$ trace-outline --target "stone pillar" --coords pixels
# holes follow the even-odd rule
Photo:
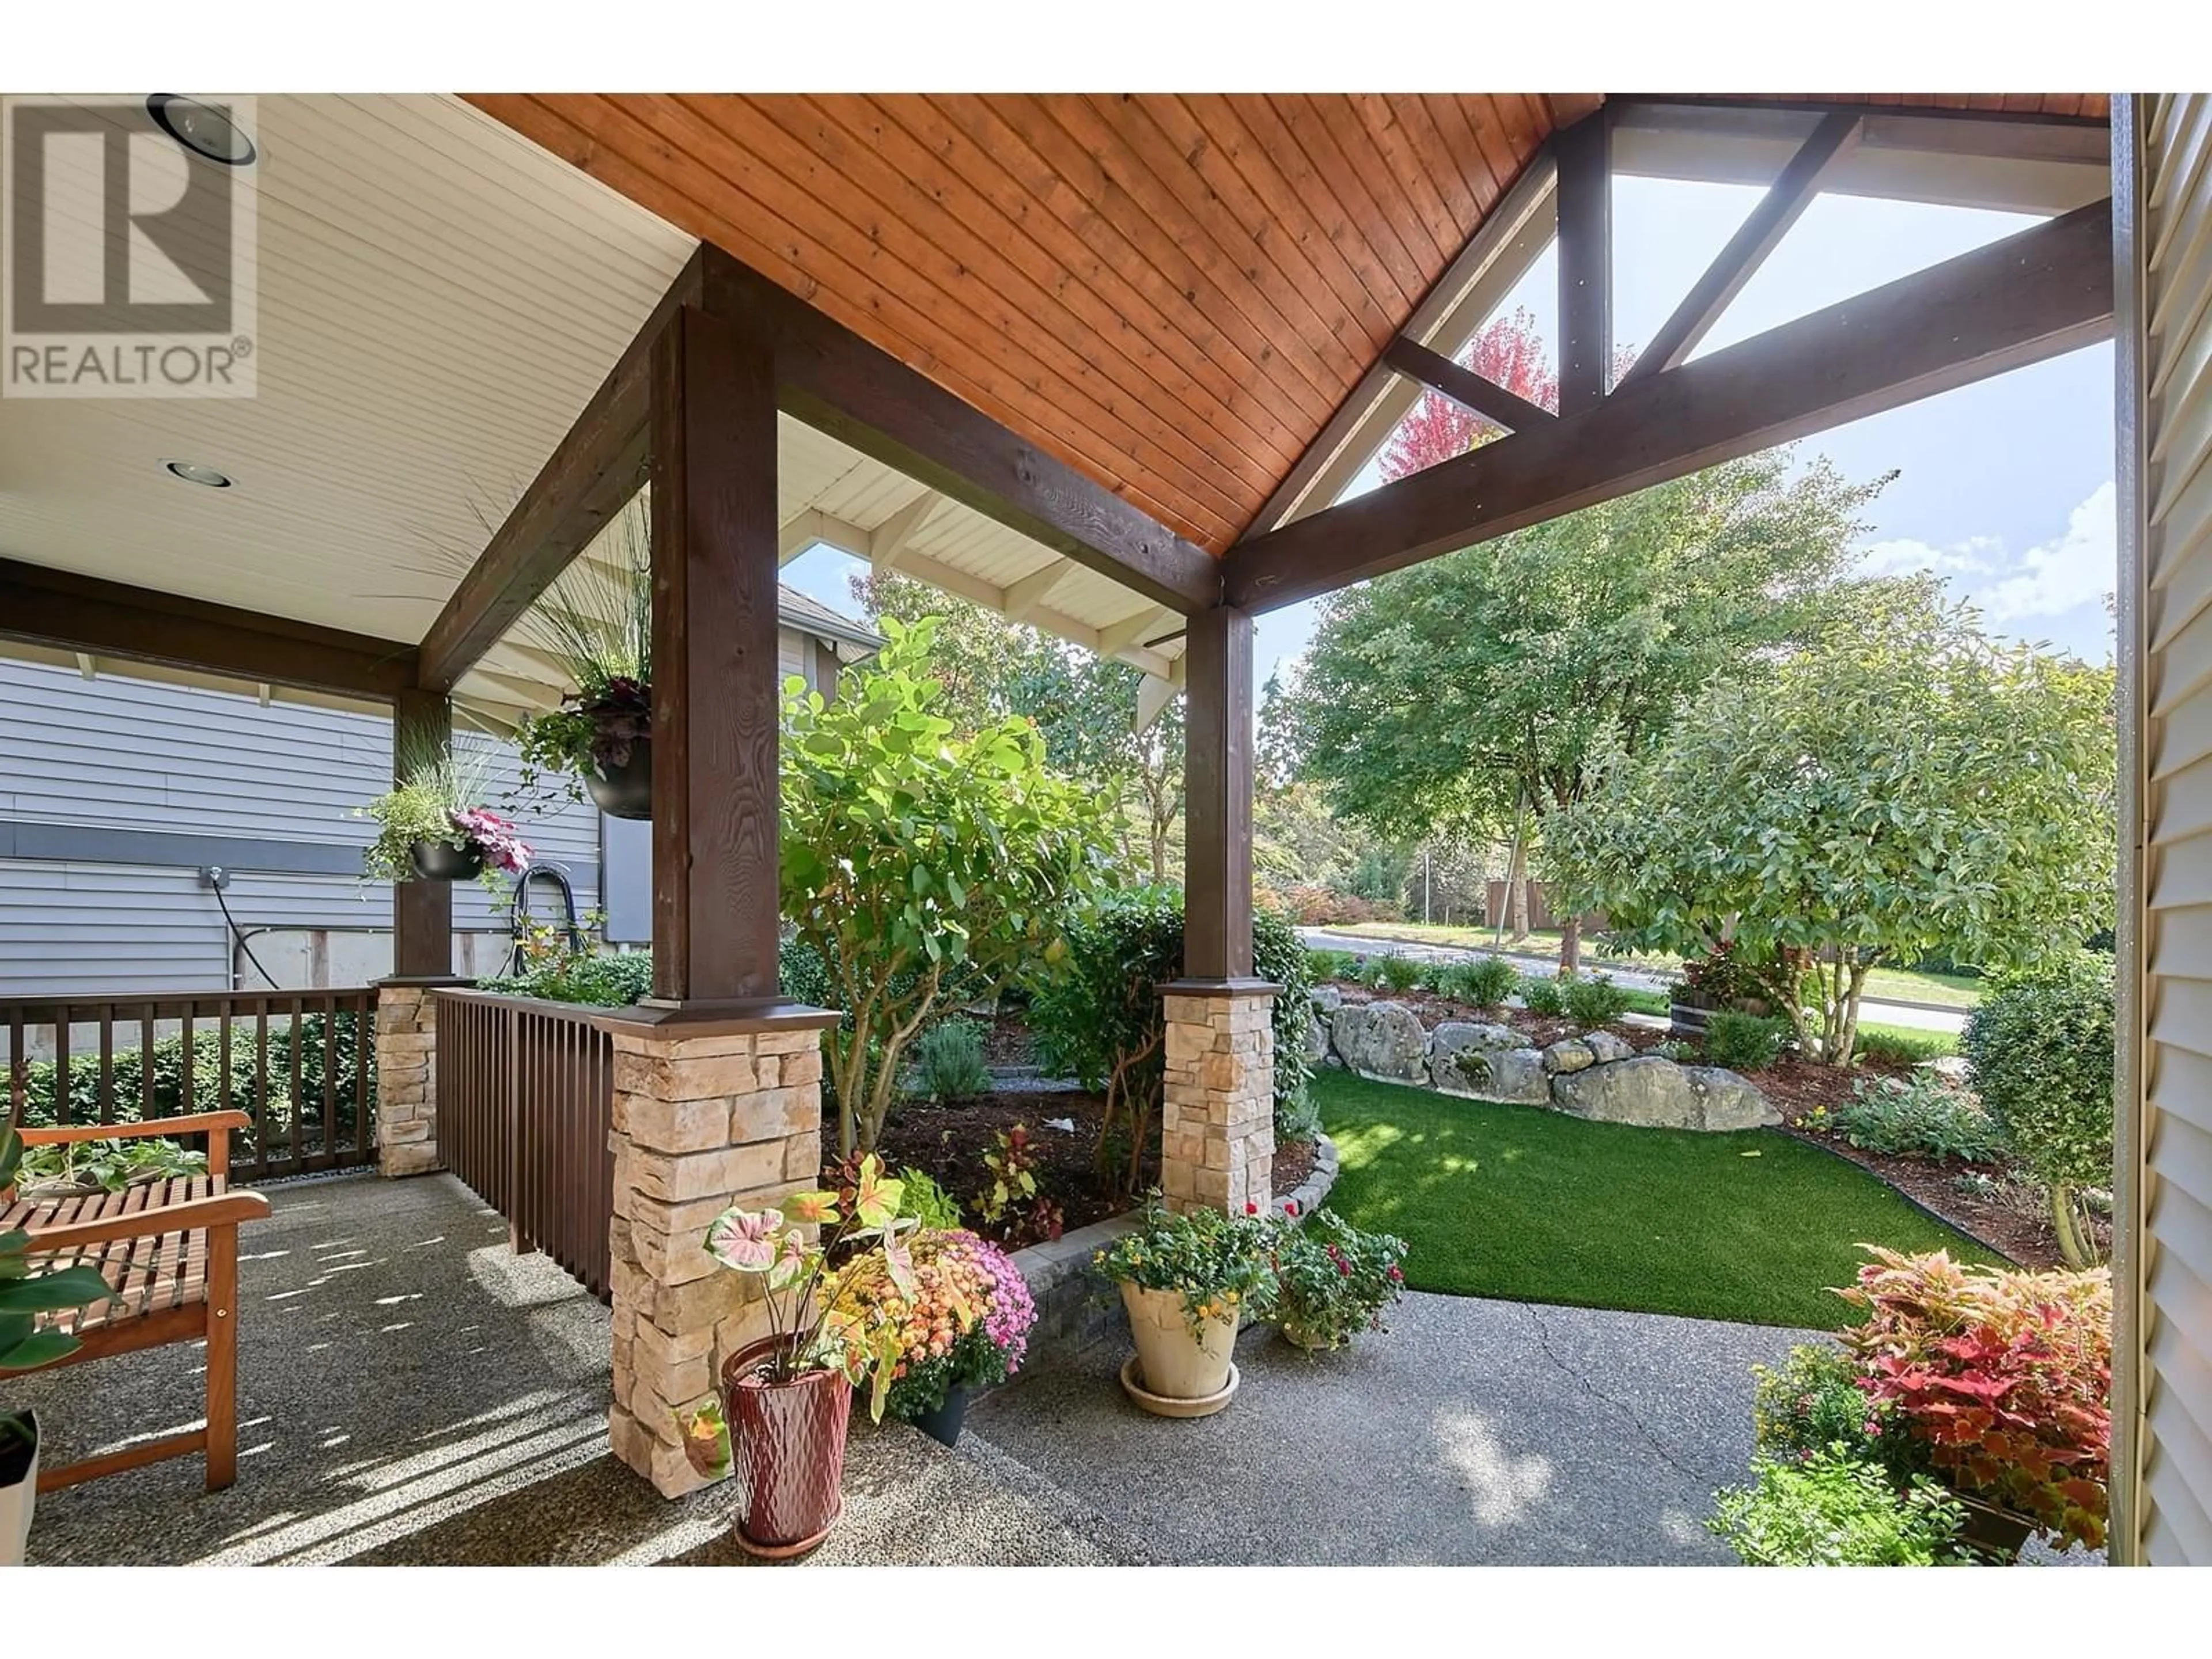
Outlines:
[[[380,1171],[386,1178],[416,1175],[441,1168],[436,1128],[435,1038],[435,1001],[429,993],[435,984],[462,982],[450,980],[393,980],[379,982],[375,1015],[376,1116]]]
[[[613,1400],[609,1430],[615,1455],[672,1498],[709,1484],[685,1459],[676,1419],[717,1394],[723,1360],[770,1332],[759,1279],[726,1270],[702,1249],[709,1222],[732,1203],[763,1209],[820,1184],[822,1033],[838,1016],[811,1010],[720,1020],[653,1019],[650,1011],[608,1018],[616,1051],[611,1146],[615,1157],[611,1250]]]
[[[1277,988],[1249,980],[1234,988],[1181,984],[1164,987],[1165,1071],[1163,1111],[1163,1192],[1168,1208],[1182,1212],[1209,1207],[1241,1211],[1249,1201],[1267,1209],[1272,1200],[1272,1158],[1274,1139],[1272,1007]]]

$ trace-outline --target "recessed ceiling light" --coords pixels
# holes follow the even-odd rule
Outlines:
[[[182,94],[157,94],[148,96],[147,110],[157,125],[191,153],[225,166],[241,167],[252,164],[258,155],[251,137],[222,108]]]
[[[169,460],[163,463],[167,471],[178,478],[214,489],[230,489],[234,483],[233,478],[215,468],[190,461]]]

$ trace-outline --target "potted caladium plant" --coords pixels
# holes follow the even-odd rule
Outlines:
[[[491,757],[480,745],[424,744],[402,754],[398,785],[362,808],[360,815],[374,819],[380,832],[365,854],[365,874],[374,880],[477,880],[496,893],[506,878],[521,873],[530,866],[533,853],[511,822],[482,805],[490,792]]]
[[[546,772],[568,777],[570,795],[580,799],[579,787],[609,816],[638,820],[650,817],[652,789],[652,614],[649,530],[641,507],[625,511],[610,533],[607,545],[576,560],[524,618],[520,625],[534,643],[557,660],[574,686],[555,710],[526,718],[515,731],[528,786]]]
[[[33,1273],[29,1258],[30,1235],[18,1229],[0,1234],[0,1375],[40,1367],[70,1357],[81,1345],[72,1334],[37,1324],[38,1315],[77,1309],[106,1299],[113,1292],[98,1272],[88,1266]],[[23,1559],[36,1497],[40,1431],[35,1412],[0,1412],[0,1565],[20,1565]],[[0,1126],[0,1209],[12,1195],[23,1150],[21,1139],[12,1127]]]
[[[908,1237],[919,1223],[897,1217],[903,1183],[884,1176],[880,1159],[869,1155],[849,1188],[796,1194],[775,1209],[724,1211],[709,1226],[704,1249],[726,1268],[760,1279],[772,1334],[727,1357],[720,1376],[721,1411],[708,1407],[678,1422],[688,1455],[705,1474],[734,1474],[739,1494],[736,1537],[750,1553],[773,1559],[800,1554],[821,1542],[838,1517],[848,1420],[854,1388],[871,1380],[870,1416],[880,1422],[905,1346],[902,1325],[878,1299],[848,1295],[851,1285],[878,1276],[907,1298],[918,1288]]]

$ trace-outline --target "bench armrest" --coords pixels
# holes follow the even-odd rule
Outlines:
[[[30,1227],[27,1250],[34,1255],[70,1251],[128,1238],[162,1236],[260,1219],[270,1212],[268,1200],[259,1193],[237,1191],[175,1204],[158,1206],[130,1214],[50,1228]]]
[[[228,1175],[229,1164],[228,1133],[250,1128],[252,1120],[243,1111],[226,1110],[123,1124],[81,1125],[52,1128],[21,1128],[18,1132],[25,1146],[157,1136],[167,1138],[203,1133],[209,1135],[209,1171],[214,1175]]]

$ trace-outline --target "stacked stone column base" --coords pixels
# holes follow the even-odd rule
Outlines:
[[[1169,1208],[1183,1213],[1207,1207],[1241,1211],[1249,1201],[1266,1207],[1270,1204],[1273,1141],[1273,988],[1191,993],[1171,989],[1165,995],[1165,1073],[1163,1112],[1163,1195]]]
[[[678,1419],[716,1397],[723,1361],[771,1331],[759,1279],[727,1271],[704,1251],[703,1238],[712,1219],[731,1204],[764,1209],[817,1185],[820,1164],[821,1029],[836,1017],[808,1012],[727,1035],[683,1036],[681,1024],[612,1026],[616,1064],[611,1146],[615,1156],[611,1252],[613,1399],[609,1430],[615,1455],[672,1498],[708,1484],[684,1455]]]
[[[440,1167],[435,1082],[435,1000],[426,985],[387,983],[378,986],[375,1018],[376,1114],[380,1170],[386,1178],[425,1173]]]

